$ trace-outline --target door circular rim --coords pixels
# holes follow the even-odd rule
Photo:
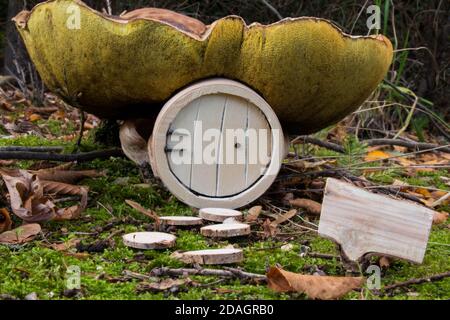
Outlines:
[[[208,207],[239,208],[255,200],[265,192],[273,183],[280,169],[284,154],[284,135],[278,118],[268,103],[257,93],[243,84],[229,79],[217,78],[199,82],[188,87],[173,96],[162,108],[155,123],[152,136],[149,145],[150,160],[153,171],[159,177],[169,190],[173,194],[179,199],[189,205],[197,208]],[[271,159],[266,171],[255,183],[242,192],[231,196],[219,197],[212,197],[199,195],[181,183],[171,170],[165,151],[167,140],[167,134],[173,121],[181,110],[193,101],[205,95],[226,94],[245,99],[261,110],[265,117],[271,129],[272,145]]]

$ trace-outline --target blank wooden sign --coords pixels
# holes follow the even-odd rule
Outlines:
[[[375,194],[336,179],[329,178],[326,185],[318,232],[321,235],[332,239],[339,243],[350,260],[356,261],[366,253],[374,253],[401,258],[418,263],[422,263],[426,249],[434,212],[429,209],[408,201],[397,200],[384,195]]]

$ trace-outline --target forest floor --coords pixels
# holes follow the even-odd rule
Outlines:
[[[197,215],[196,210],[182,204],[159,185],[144,183],[140,170],[129,160],[119,157],[74,164],[72,170],[94,170],[105,173],[100,177],[84,179],[77,184],[89,187],[87,207],[79,219],[74,220],[41,222],[42,232],[31,241],[22,244],[0,245],[0,298],[23,298],[34,292],[39,299],[296,299],[308,299],[303,293],[276,293],[264,283],[210,276],[191,276],[164,289],[148,285],[160,281],[161,277],[140,277],[159,267],[178,268],[190,267],[172,257],[175,251],[225,247],[231,245],[244,250],[244,261],[235,267],[252,273],[265,274],[269,267],[278,265],[289,271],[304,274],[324,274],[332,276],[345,276],[346,271],[339,258],[339,253],[334,242],[317,236],[318,217],[299,210],[299,214],[279,227],[277,233],[271,236],[264,227],[264,223],[291,209],[280,200],[290,189],[296,197],[311,198],[320,202],[324,178],[306,179],[293,185],[277,184],[267,194],[253,204],[263,206],[263,211],[256,223],[252,225],[252,234],[248,237],[224,241],[211,240],[200,235],[197,229],[170,229],[177,237],[176,246],[169,250],[137,250],[126,247],[121,240],[124,233],[154,229],[154,224],[151,219],[127,205],[124,200],[132,200],[160,215]],[[345,137],[342,142],[347,150],[342,154],[318,147],[304,147],[297,155],[308,163],[317,163],[311,168],[304,168],[303,172],[321,171],[323,167],[316,162],[325,160],[334,167],[347,168],[351,165],[351,173],[364,178],[378,185],[402,186],[402,190],[428,204],[450,191],[450,177],[447,166],[442,169],[435,165],[449,162],[448,154],[438,152],[414,154],[408,158],[408,164],[386,159],[385,154],[408,154],[409,150],[389,147],[368,148],[351,137]],[[17,103],[13,106],[3,106],[0,146],[64,146],[64,153],[70,153],[76,142],[79,124],[77,111],[69,109],[54,110],[46,116]],[[382,265],[381,288],[395,283],[439,274],[450,270],[450,221],[444,218],[437,224],[433,225],[424,261],[420,265],[400,260],[372,259],[373,263]],[[450,299],[450,277],[441,280],[406,286],[386,291],[373,291],[366,286],[345,295],[342,299]],[[1,168],[39,169],[59,165],[47,161],[0,160]],[[89,151],[105,148],[94,143],[93,133],[98,121],[89,115],[86,133],[79,151]],[[77,267],[81,273],[81,290],[69,290],[67,285]],[[444,202],[435,209],[441,212],[450,212],[450,204]],[[21,220],[11,213],[14,228],[21,225]],[[415,168],[413,164],[434,164],[427,168]],[[316,254],[328,254],[321,259]],[[284,169],[279,175],[290,173]],[[243,208],[245,216],[249,208]]]

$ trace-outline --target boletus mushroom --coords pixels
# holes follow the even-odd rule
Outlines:
[[[331,22],[323,19],[306,17],[285,19],[271,25],[247,24],[239,16],[227,16],[207,26],[199,21],[170,11],[158,9],[140,9],[121,16],[111,16],[95,11],[79,0],[51,0],[38,5],[30,12],[22,12],[14,19],[30,55],[46,85],[69,101],[88,112],[107,118],[145,118],[158,112],[165,101],[182,88],[200,80],[213,77],[224,77],[244,83],[260,94],[272,107],[286,131],[303,134],[317,131],[339,120],[360,106],[382,80],[391,64],[393,52],[391,42],[382,35],[357,37],[345,34]]]

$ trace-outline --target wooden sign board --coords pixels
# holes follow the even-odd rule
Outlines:
[[[356,261],[366,253],[373,253],[405,259],[420,264],[423,260],[433,219],[433,211],[417,204],[407,201],[397,200],[388,196],[376,194],[335,179],[328,178],[326,185],[318,231],[319,235],[330,238],[339,243],[347,256],[351,261]]]

